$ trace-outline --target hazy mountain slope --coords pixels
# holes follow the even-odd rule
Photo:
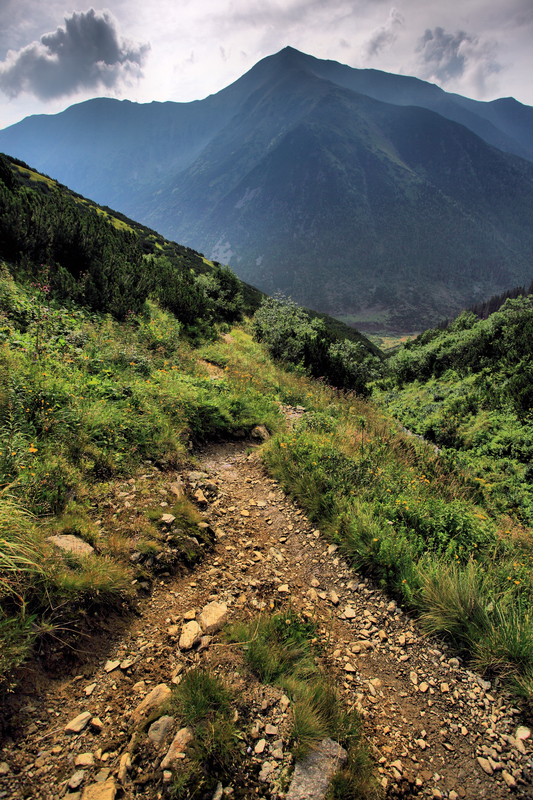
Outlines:
[[[391,104],[417,106],[432,110],[453,121],[461,123],[489,143],[503,150],[533,160],[533,109],[518,102],[511,97],[489,102],[481,102],[446,92],[437,86],[414,77],[392,74],[372,69],[355,69],[334,61],[321,60],[294,50],[295,56],[318,76],[323,77],[341,86]]]
[[[392,307],[395,325],[423,325],[503,286],[530,279],[533,249],[533,168],[528,162],[499,152],[465,129],[426,110],[379,103],[315,77],[294,64],[275,85],[265,84],[226,128],[209,145],[197,160],[150,203],[150,224],[194,247],[202,246],[210,257],[231,263],[242,277],[270,293],[281,289],[306,305],[344,315],[374,305]]]

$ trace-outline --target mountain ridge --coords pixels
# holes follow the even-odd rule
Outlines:
[[[533,168],[525,154],[533,158],[533,109],[508,99],[485,104],[445,93],[441,88],[415,78],[353,68],[331,61],[322,61],[289,47],[259,62],[233,84],[203,100],[185,104],[163,103],[140,105],[125,101],[95,99],[50,118],[30,118],[0,133],[0,147],[30,162],[100,203],[111,206],[218,261],[230,263],[240,277],[271,294],[281,290],[306,306],[357,322],[376,311],[374,323],[398,330],[419,330],[482,299],[531,280],[533,199]]]

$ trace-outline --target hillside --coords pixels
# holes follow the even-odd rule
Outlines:
[[[428,331],[401,348],[388,362],[390,376],[381,397],[387,406],[410,430],[453,455],[459,465],[475,476],[480,492],[489,492],[516,524],[530,526],[533,522],[533,494],[531,488],[531,459],[533,455],[533,429],[531,423],[533,363],[531,349],[533,330],[533,297],[529,295],[507,300],[499,310],[480,320],[471,312],[465,312],[444,329]]]
[[[242,318],[241,286],[229,270],[214,265],[196,276],[179,249],[159,257],[142,253],[141,237],[126,220],[96,207],[21,164],[1,158],[2,247],[12,247],[11,258],[3,257],[0,279],[0,792],[9,797],[54,796],[59,785],[72,800],[128,795],[155,800],[221,795],[277,799],[297,779],[305,757],[330,737],[344,748],[318,772],[321,778],[342,765],[329,787],[334,800],[394,800],[419,794],[504,799],[511,789],[524,800],[531,791],[529,719],[533,686],[531,507],[525,477],[529,444],[531,300],[515,300],[483,323],[464,316],[446,331],[432,331],[399,354],[389,377],[363,344],[334,340],[322,323],[287,299],[267,298],[251,320]],[[397,394],[416,376],[450,379],[450,363],[465,380],[482,380],[456,413],[465,419],[474,399],[482,410],[505,411],[504,428],[483,428],[481,443],[492,455],[506,436],[514,450],[495,460],[487,483],[482,452],[470,454],[468,462],[408,435],[367,395],[379,379]]]
[[[533,111],[509,98],[484,104],[452,95],[419,80],[322,61],[288,48],[262,61],[231,86],[203,100],[188,104],[156,103],[145,105],[102,99],[88,101],[55,116],[29,118],[0,133],[0,146],[37,166],[99,202],[113,207],[233,268],[240,277],[268,293],[283,291],[300,303],[373,330],[417,331],[474,303],[531,279],[533,196]]]
[[[106,207],[101,207],[21,162],[0,154],[0,257],[7,260],[18,277],[43,279],[41,263],[46,262],[49,288],[56,299],[78,301],[97,311],[108,311],[119,318],[131,312],[139,311],[147,298],[152,295],[176,315],[192,336],[197,323],[204,330],[210,316],[230,322],[245,313],[250,315],[260,306],[264,294],[190,248],[164,239],[160,234]],[[356,330],[329,316],[306,312],[322,322],[332,339],[360,342],[366,350],[378,355],[379,349]]]

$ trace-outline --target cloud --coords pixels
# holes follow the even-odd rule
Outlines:
[[[415,52],[418,52],[418,74],[422,77],[442,85],[451,82],[473,83],[480,94],[485,92],[488,78],[499,72],[502,68],[496,59],[497,44],[493,41],[461,31],[452,34],[446,33],[442,27],[436,27],[432,30],[428,29],[418,41]]]
[[[366,52],[367,57],[370,58],[378,54],[384,47],[389,46],[397,39],[397,30],[405,25],[405,20],[399,11],[394,7],[390,10],[388,18],[385,24],[378,27],[373,30],[364,48]]]
[[[0,90],[12,98],[24,93],[32,94],[42,100],[71,95],[83,89],[116,88],[142,77],[141,67],[150,48],[150,44],[141,44],[124,39],[120,35],[116,18],[108,11],[96,11],[92,8],[85,12],[75,12],[69,17],[65,17],[65,26],[42,36],[38,42],[34,42],[17,51],[9,50],[6,58],[0,65]]]

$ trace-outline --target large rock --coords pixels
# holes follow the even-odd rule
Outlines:
[[[94,549],[91,545],[74,535],[68,534],[61,534],[48,537],[48,541],[52,542],[56,546],[60,549],[78,556],[86,556],[94,553]]]
[[[339,744],[328,738],[322,741],[318,748],[296,764],[294,774],[286,800],[324,800],[332,778],[336,772],[340,770],[347,759],[347,753]]]
[[[171,769],[175,766],[177,762],[183,758],[186,747],[193,739],[193,733],[191,729],[186,727],[179,730],[173,740],[165,757],[160,765],[161,769]]]
[[[115,800],[117,790],[115,782],[113,778],[112,778],[104,782],[93,783],[84,789],[81,800]]]
[[[193,620],[183,625],[182,632],[179,641],[179,646],[180,650],[188,650],[192,648],[196,642],[200,640],[202,633],[202,629],[198,623],[194,620]]]
[[[199,616],[199,622],[203,630],[207,634],[212,634],[220,630],[224,625],[227,619],[227,614],[228,610],[227,605],[223,602],[218,602],[214,601],[205,606],[202,610]]]
[[[141,702],[134,711],[131,717],[132,724],[136,725],[146,717],[154,710],[162,705],[170,698],[171,692],[170,688],[165,684],[160,684],[153,689]]]
[[[157,746],[161,745],[168,735],[174,723],[174,717],[170,716],[162,716],[150,726],[148,733],[148,738]]]

